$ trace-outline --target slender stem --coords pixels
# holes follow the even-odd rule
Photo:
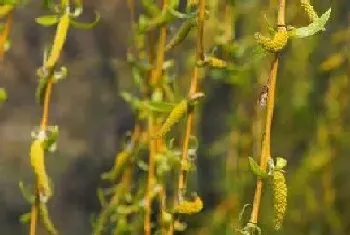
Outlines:
[[[196,47],[196,61],[203,60],[204,55],[203,42],[204,21],[205,11],[205,0],[200,0],[199,4],[198,27]],[[182,161],[186,160],[188,156],[188,151],[189,141],[191,133],[191,129],[193,124],[193,110],[190,110],[187,118],[185,134],[182,147],[182,155],[181,157]],[[198,81],[198,68],[196,65],[194,68],[189,91],[189,96],[197,91]],[[184,190],[185,190],[186,186],[186,172],[182,171],[179,176],[179,180],[178,185],[179,193]]]
[[[275,93],[276,82],[278,66],[278,53],[276,53],[273,60],[271,69],[269,77],[269,91],[267,105],[267,109],[265,125],[265,132],[263,144],[261,154],[260,161],[260,165],[261,169],[265,171],[267,167],[267,162],[271,155],[271,123],[272,125],[274,107]],[[257,224],[258,220],[258,216],[261,198],[262,188],[263,181],[258,177],[257,181],[254,198],[252,211],[250,221],[252,223]],[[277,20],[278,25],[285,25],[285,0],[279,0],[279,4]],[[285,27],[279,27],[278,30],[286,30]]]

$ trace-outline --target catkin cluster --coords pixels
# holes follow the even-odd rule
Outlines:
[[[269,38],[258,33],[255,34],[255,38],[258,44],[259,44],[268,51],[275,53],[278,52],[284,48],[287,43],[288,39],[288,35],[287,31],[279,31],[277,32],[276,32],[272,39]]]
[[[31,160],[31,164],[33,168],[38,180],[38,184],[42,194],[46,197],[51,197],[52,193],[49,183],[49,178],[47,174],[45,169],[44,158],[44,154],[43,141],[39,140],[34,140],[31,146],[30,155]]]
[[[181,202],[180,203],[175,209],[174,211],[175,213],[184,214],[192,214],[197,213],[201,211],[203,207],[203,203],[200,197],[198,196],[197,195],[194,201],[187,201],[185,200]]]
[[[279,230],[282,226],[287,205],[287,188],[286,184],[285,177],[282,171],[278,170],[274,171],[272,179],[273,181],[273,196],[274,216],[274,229]]]
[[[309,0],[301,0],[301,7],[303,8],[307,15],[310,21],[313,22],[317,19],[318,19],[318,15],[316,11],[315,11],[313,7],[310,3]]]
[[[162,126],[158,133],[157,133],[155,137],[158,138],[163,137],[166,133],[170,131],[171,127],[175,124],[180,121],[183,116],[187,113],[188,107],[188,101],[185,99],[178,104],[176,105],[167,118],[165,122]]]

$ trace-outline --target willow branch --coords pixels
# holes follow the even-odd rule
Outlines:
[[[262,148],[260,160],[260,166],[262,170],[266,171],[268,160],[271,155],[271,126],[272,124],[274,107],[276,82],[278,66],[278,53],[275,53],[269,77],[269,90],[267,104],[267,109],[265,125],[265,133]],[[257,181],[254,198],[252,211],[250,221],[252,223],[257,224],[258,220],[258,216],[261,199],[262,188],[263,182],[259,177]],[[278,14],[277,19],[278,30],[280,31],[285,30],[285,0],[279,0]]]
[[[205,8],[205,0],[200,0],[199,3],[198,27],[197,35],[196,50],[196,61],[204,60],[203,37],[204,26]],[[186,122],[186,127],[185,134],[182,147],[182,153],[181,160],[184,161],[188,158],[188,151],[189,141],[191,133],[191,129],[193,124],[193,110],[190,110]],[[195,66],[193,72],[189,93],[188,95],[190,96],[195,93],[196,93],[198,84],[198,68],[199,67]],[[186,172],[182,170],[179,176],[179,181],[178,186],[179,192],[185,190],[186,186]]]

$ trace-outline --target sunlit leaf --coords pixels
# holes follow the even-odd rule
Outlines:
[[[90,23],[81,23],[76,21],[72,19],[71,20],[71,24],[75,27],[81,29],[89,29],[93,28],[99,21],[100,19],[100,15],[96,10],[95,13],[95,18],[94,22]]]
[[[37,18],[35,18],[35,22],[41,25],[46,26],[51,26],[57,24],[59,22],[60,18],[58,15],[43,15],[45,16],[41,16]]]
[[[320,31],[325,31],[325,25],[329,19],[331,11],[331,8],[324,13],[324,14],[306,27],[304,27],[293,29],[290,35],[293,38],[303,38],[314,35]]]

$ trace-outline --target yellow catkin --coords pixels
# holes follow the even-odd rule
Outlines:
[[[56,34],[54,40],[53,46],[52,46],[49,58],[45,61],[44,66],[46,68],[50,68],[54,67],[58,60],[64,44],[65,43],[68,30],[69,29],[70,17],[68,13],[66,13],[61,17],[57,27]]]
[[[288,32],[286,31],[278,31],[278,33],[277,31],[272,39],[271,39],[258,33],[255,34],[255,38],[258,44],[259,44],[268,51],[273,52],[277,52],[283,49],[287,43],[288,39]]]
[[[184,214],[192,214],[200,212],[203,208],[203,203],[200,197],[198,196],[197,195],[194,201],[186,201],[186,200],[179,203],[179,204],[174,210],[175,213]]]
[[[287,187],[285,179],[283,172],[276,170],[273,174],[273,196],[274,216],[274,222],[273,222],[275,230],[279,230],[282,226],[287,206]]]
[[[175,107],[171,112],[167,118],[165,122],[162,126],[158,133],[157,133],[155,137],[159,138],[164,136],[167,132],[169,132],[172,126],[181,120],[182,117],[186,114],[188,107],[188,102],[187,100],[183,100],[177,105]]]
[[[191,30],[193,28],[197,25],[197,20],[195,19],[187,19],[181,26],[172,39],[166,47],[166,51],[168,51],[172,49],[176,46],[180,44],[184,41]]]
[[[40,203],[39,209],[40,211],[40,218],[45,228],[48,232],[49,234],[54,235],[58,234],[58,232],[55,227],[55,226],[51,220],[49,216],[47,205],[44,203]]]
[[[310,3],[309,0],[301,0],[301,7],[303,8],[307,15],[310,21],[313,22],[318,19],[318,15],[316,11],[315,11],[313,7]]]
[[[215,68],[226,68],[227,66],[227,62],[221,59],[214,57],[207,57],[205,60],[206,64],[210,67]]]
[[[31,164],[37,177],[40,191],[42,194],[42,196],[49,197],[53,194],[52,193],[49,183],[49,178],[47,174],[45,169],[44,158],[44,153],[43,142],[39,140],[34,140],[31,146],[30,152]]]

